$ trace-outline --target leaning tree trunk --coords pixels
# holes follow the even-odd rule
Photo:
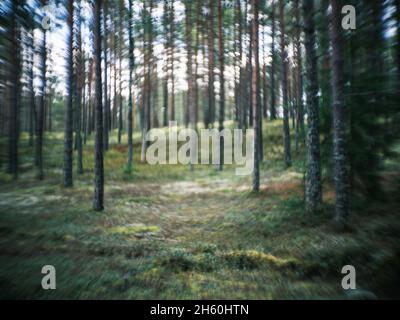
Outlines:
[[[260,119],[261,115],[260,108],[260,97],[259,60],[259,38],[258,34],[259,28],[259,15],[259,5],[258,0],[252,0],[253,21],[252,22],[252,40],[251,44],[252,50],[252,62],[251,64],[253,69],[252,76],[252,102],[254,121],[254,138],[255,136],[254,145],[254,160],[253,183],[253,191],[258,193],[260,185],[260,171],[259,167],[260,157],[260,145],[259,141],[260,137]]]
[[[317,211],[321,204],[322,200],[321,166],[320,159],[319,123],[318,83],[317,74],[317,59],[315,45],[315,24],[313,19],[314,15],[314,0],[303,0],[304,26],[306,58],[306,71],[307,85],[306,92],[307,96],[308,114],[307,152],[306,174],[305,185],[305,193],[306,207],[307,211],[313,213]]]
[[[104,180],[103,145],[103,119],[102,96],[102,86],[101,63],[101,40],[100,11],[102,0],[94,0],[94,46],[95,68],[95,142],[95,188],[93,206],[93,210],[100,211],[104,209],[103,199],[104,197]]]
[[[280,33],[282,64],[282,85],[283,119],[284,143],[284,159],[286,167],[290,167],[292,163],[291,162],[291,147],[290,134],[289,121],[288,88],[288,79],[287,75],[288,69],[287,56],[285,40],[285,25],[284,4],[284,0],[280,0]]]
[[[343,230],[346,224],[346,220],[349,212],[349,180],[347,147],[346,128],[346,109],[344,101],[344,86],[343,63],[343,45],[342,40],[343,31],[341,27],[341,8],[340,1],[336,0],[331,0],[332,11],[331,32],[332,56],[332,85],[333,107],[333,146],[334,176],[336,195],[336,215],[335,219],[338,230]]]

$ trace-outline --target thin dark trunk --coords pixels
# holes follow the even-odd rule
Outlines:
[[[284,144],[284,159],[286,167],[290,167],[292,163],[291,158],[291,143],[290,138],[289,115],[288,92],[288,76],[287,78],[288,67],[286,47],[285,38],[285,15],[284,10],[285,8],[283,0],[280,0],[279,5],[280,3],[280,41],[282,61],[282,91],[283,113],[283,122]]]
[[[209,22],[208,45],[208,112],[206,124],[206,127],[213,126],[215,119],[215,101],[214,78],[214,0],[210,0],[209,7]]]
[[[306,71],[307,85],[306,90],[308,111],[307,154],[305,186],[305,192],[306,208],[308,212],[315,213],[319,208],[322,202],[322,189],[321,174],[320,151],[319,128],[319,112],[318,89],[317,66],[317,59],[315,42],[316,40],[314,17],[314,0],[303,0],[304,29],[305,37],[306,63]]]
[[[107,51],[108,47],[107,41],[108,37],[107,28],[108,8],[107,1],[104,1],[103,8],[103,27],[104,31],[103,40],[104,65],[104,121],[103,128],[104,132],[103,137],[104,151],[107,151],[109,148],[109,128],[110,120],[109,122],[110,114],[110,106],[108,96],[108,61],[107,57],[108,57]]]
[[[37,179],[43,180],[44,176],[43,171],[43,136],[44,114],[44,108],[46,89],[46,72],[47,50],[46,51],[47,43],[47,34],[46,29],[43,29],[42,42],[40,46],[40,59],[41,57],[40,66],[40,77],[41,83],[39,91],[39,99],[37,115],[37,122],[36,135],[37,133],[36,142],[36,153],[37,175]],[[46,6],[48,1],[42,1],[42,6]]]
[[[277,117],[276,112],[276,107],[275,102],[276,104],[275,87],[275,67],[276,61],[275,44],[276,36],[275,15],[275,1],[273,0],[272,2],[272,6],[271,11],[272,9],[271,17],[272,31],[271,38],[272,36],[271,51],[271,59],[272,57],[271,66],[271,73],[270,77],[271,85],[271,94],[270,115],[270,119],[274,121]]]
[[[73,87],[74,83],[73,68],[73,6],[73,0],[68,0],[67,7],[67,14],[68,12],[67,21],[68,28],[67,53],[67,95],[66,100],[65,121],[64,144],[64,187],[73,187],[73,172],[72,174],[73,166]]]
[[[169,70],[170,56],[169,39],[168,6],[168,0],[164,0],[163,15],[163,20],[164,36],[165,40],[164,45],[164,53],[166,61],[164,66],[164,70],[165,74],[164,73],[163,94],[163,125],[164,127],[168,126],[168,98],[169,100],[168,93]]]
[[[82,51],[82,45],[81,22],[81,7],[82,5],[81,0],[78,1],[77,22],[77,78],[75,79],[76,93],[76,102],[75,100],[76,108],[76,117],[75,115],[76,123],[76,131],[77,157],[77,174],[79,175],[83,174],[83,161],[82,138],[81,134],[82,130],[82,92],[84,84],[84,57]]]
[[[222,9],[222,0],[218,0],[218,29],[219,37],[218,35],[219,59],[220,76],[219,80],[220,86],[219,122],[219,131],[224,130],[225,108],[225,100],[224,77],[224,54],[223,31],[223,22],[222,18],[223,14]],[[220,159],[219,170],[223,170],[224,158],[224,139],[222,136],[220,139]]]
[[[253,116],[254,114],[254,129],[255,133],[254,148],[254,159],[253,182],[253,191],[258,192],[260,188],[260,171],[259,167],[260,163],[260,145],[259,141],[260,137],[260,120],[261,116],[260,107],[260,94],[259,90],[260,86],[259,71],[259,35],[258,37],[259,25],[258,17],[259,11],[259,4],[257,0],[252,0],[252,9],[253,13],[252,26],[252,39],[251,43],[252,51],[252,62],[251,64],[253,69],[252,76],[252,106],[254,109]]]
[[[305,142],[304,112],[303,97],[303,87],[302,64],[301,36],[301,24],[300,15],[299,0],[295,0],[294,4],[295,10],[295,40],[294,47],[295,51],[296,69],[296,132],[296,150],[298,150],[300,141]]]
[[[123,127],[123,112],[122,108],[123,108],[122,85],[122,53],[123,31],[123,0],[119,0],[119,16],[118,29],[119,27],[118,36],[118,47],[119,73],[118,80],[119,78],[118,99],[119,105],[118,130],[118,144],[121,144],[122,133]]]
[[[133,0],[129,0],[129,17],[128,21],[129,41],[129,90],[128,113],[128,154],[127,169],[130,173],[132,169],[133,159],[133,102],[132,92],[133,80],[134,58],[134,53],[133,24]]]
[[[334,176],[336,195],[336,215],[335,219],[338,230],[342,230],[346,227],[346,222],[349,212],[349,183],[348,162],[346,128],[346,109],[344,99],[344,86],[343,63],[343,41],[342,37],[343,31],[341,27],[341,4],[339,0],[331,1],[332,12],[331,29],[332,53],[332,86],[333,108],[333,146]]]
[[[94,47],[94,56],[96,61],[95,66],[95,91],[96,97],[95,101],[96,109],[95,113],[96,117],[95,154],[95,188],[93,206],[93,210],[100,211],[104,209],[104,180],[103,145],[103,124],[102,91],[101,59],[101,20],[100,13],[102,0],[94,0]]]
[[[18,13],[20,2],[18,1],[12,1],[12,8],[11,27],[10,25],[12,44],[11,64],[10,75],[11,80],[10,91],[10,99],[9,128],[8,162],[8,172],[13,175],[13,179],[17,179],[18,175],[18,161],[19,163],[18,154],[19,130],[19,104],[21,99],[20,90],[21,59],[20,54],[20,41],[21,35],[18,20]]]

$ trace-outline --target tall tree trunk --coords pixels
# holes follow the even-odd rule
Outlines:
[[[349,182],[348,163],[346,129],[346,109],[344,99],[343,53],[343,38],[342,40],[343,31],[341,27],[341,1],[335,0],[331,0],[332,13],[331,28],[332,56],[332,85],[333,107],[333,143],[334,177],[336,193],[336,215],[335,219],[338,230],[344,230],[349,211]]]
[[[64,187],[73,187],[73,172],[72,174],[73,166],[73,88],[74,84],[73,67],[73,10],[73,0],[68,0],[67,5],[67,23],[68,27],[67,54],[67,96],[66,100],[65,121],[64,144]]]
[[[219,33],[218,40],[219,62],[220,74],[219,81],[220,85],[219,116],[219,130],[221,133],[224,129],[225,111],[225,91],[224,84],[225,86],[224,79],[224,54],[223,31],[223,22],[222,17],[223,15],[222,0],[218,0],[218,35]],[[220,149],[219,147],[220,155],[220,159],[219,170],[223,170],[224,158],[224,139],[221,135],[220,142]]]
[[[201,4],[201,0],[196,0],[196,29],[195,50],[195,62],[194,83],[195,89],[194,114],[194,118],[195,128],[197,128],[198,121],[199,119],[199,87],[198,82],[199,64],[198,57],[200,42],[200,16]]]
[[[168,0],[164,0],[163,15],[163,28],[165,41],[164,44],[164,53],[166,61],[164,67],[164,71],[163,94],[163,125],[164,127],[168,126],[168,102],[169,96],[168,96],[169,66],[170,61],[169,34],[169,19]]]
[[[252,61],[251,63],[253,71],[252,74],[252,106],[254,109],[253,116],[254,114],[254,129],[255,133],[254,148],[254,160],[253,183],[253,191],[258,193],[260,186],[260,171],[259,167],[260,157],[260,145],[259,141],[260,137],[260,120],[261,116],[260,107],[260,97],[259,60],[259,38],[258,34],[259,28],[259,4],[258,0],[251,0],[253,14],[252,25],[252,39],[251,43],[252,51]]]
[[[33,83],[34,79],[33,67],[34,61],[34,31],[32,30],[29,35],[29,45],[28,43],[29,48],[28,79],[29,103],[29,121],[28,125],[29,137],[29,146],[33,148],[34,142],[34,136],[36,120],[35,99],[34,87]]]
[[[252,79],[252,75],[254,71],[253,68],[252,62],[253,56],[253,51],[252,53],[253,48],[252,44],[254,35],[252,29],[253,28],[252,24],[252,20],[247,24],[246,22],[246,29],[249,35],[250,42],[249,45],[248,56],[246,70],[247,77],[246,86],[246,90],[248,90],[248,99],[246,99],[246,110],[248,118],[248,122],[250,127],[253,127],[254,123],[253,120],[254,120],[252,100],[252,91],[253,93],[252,84],[253,86]],[[250,7],[252,4],[250,1],[249,3]],[[248,2],[246,0],[246,7]],[[250,11],[250,15],[251,17],[251,13]],[[247,17],[246,20],[247,22]]]
[[[242,129],[245,127],[244,121],[245,113],[244,115],[243,96],[243,76],[244,78],[242,63],[243,52],[242,33],[242,18],[241,5],[240,0],[236,0],[236,12],[238,24],[238,52],[239,56],[238,59],[239,77],[239,81],[237,91],[237,105],[236,107],[238,111],[239,124],[239,128]]]
[[[84,84],[84,56],[82,50],[82,45],[81,22],[81,14],[82,4],[81,0],[78,0],[77,23],[77,78],[75,79],[76,105],[76,117],[75,115],[76,123],[76,132],[77,156],[77,174],[79,175],[83,174],[83,161],[82,138],[82,134],[81,136],[82,128],[82,92]]]
[[[271,72],[270,76],[271,86],[271,90],[270,119],[274,121],[277,117],[276,112],[276,105],[275,84],[275,73],[276,57],[275,48],[276,32],[276,28],[275,23],[276,25],[275,12],[275,1],[273,0],[271,10],[272,10],[271,17],[272,31],[271,29],[272,34],[271,35],[272,39],[271,48]]]
[[[122,54],[123,32],[123,0],[119,0],[118,9],[119,9],[118,26],[118,57],[119,65],[118,72],[119,70],[118,80],[119,78],[118,98],[119,106],[118,104],[119,109],[118,126],[118,144],[121,144],[122,133],[123,127],[123,108],[122,85]]]
[[[301,36],[301,24],[300,15],[299,0],[294,0],[295,20],[295,38],[294,45],[296,65],[296,122],[296,150],[298,150],[300,140],[304,143],[305,139],[304,115],[303,94],[303,87],[302,64]]]
[[[132,169],[133,159],[133,99],[132,95],[133,95],[132,89],[133,83],[134,56],[134,50],[133,27],[133,0],[129,0],[129,16],[128,21],[129,43],[129,90],[128,113],[128,154],[127,169],[130,173]]]
[[[215,101],[214,78],[214,0],[210,0],[209,7],[209,22],[208,45],[208,114],[207,116],[206,127],[213,126],[215,119]]]
[[[47,48],[47,34],[46,29],[43,29],[42,42],[40,46],[40,59],[41,57],[40,66],[40,80],[39,99],[37,115],[37,127],[36,134],[37,132],[36,143],[36,154],[37,174],[37,178],[42,181],[44,177],[43,170],[43,137],[44,115],[44,107],[46,91],[46,85],[47,81],[46,76]],[[42,7],[45,7],[47,4],[47,0],[42,0]]]
[[[290,133],[289,120],[288,87],[288,79],[287,75],[288,69],[287,57],[285,37],[285,12],[284,14],[285,7],[284,0],[279,0],[280,14],[280,41],[282,61],[282,92],[283,114],[283,123],[284,145],[284,159],[286,167],[290,167],[292,163],[291,158],[291,148]]]
[[[175,121],[175,77],[174,70],[175,56],[174,58],[175,50],[175,11],[174,2],[175,0],[171,0],[170,9],[170,50],[171,62],[170,60],[171,66],[170,74],[171,88],[170,98],[171,100],[169,105],[170,107],[170,117],[169,115],[170,121]]]
[[[104,1],[103,6],[103,27],[104,31],[103,42],[104,64],[104,111],[103,128],[104,132],[103,137],[104,151],[107,151],[109,147],[109,138],[110,112],[110,107],[108,95],[108,67],[107,50],[108,46],[107,41],[108,37],[107,36],[107,26],[108,10],[108,6],[107,1]]]
[[[20,48],[21,34],[18,19],[18,12],[20,4],[20,0],[12,1],[12,8],[11,27],[10,25],[12,46],[10,76],[11,80],[10,93],[11,97],[10,101],[9,128],[8,160],[8,172],[13,175],[14,180],[18,178],[18,160],[19,124],[19,106],[21,99],[21,87],[20,83],[21,65]]]
[[[95,69],[95,78],[96,110],[95,114],[96,118],[95,153],[95,188],[93,205],[93,209],[97,211],[102,211],[104,208],[104,177],[103,142],[103,124],[102,91],[101,59],[101,21],[100,12],[102,1],[100,0],[94,0],[94,45]]]
[[[306,208],[308,212],[313,213],[317,211],[321,205],[322,199],[321,165],[320,160],[319,120],[318,84],[317,71],[317,59],[315,43],[315,29],[314,16],[315,12],[314,5],[314,0],[303,0],[304,29],[305,37],[306,63],[306,71],[307,85],[306,89],[308,110],[308,122],[307,145],[307,155],[305,187],[305,192]]]
[[[241,7],[240,0],[236,0],[235,5],[235,36],[234,40],[235,42],[234,49],[235,47],[235,86],[234,90],[235,112],[235,119],[238,123],[238,127],[242,129],[240,115],[241,111],[240,94],[240,81],[241,59]]]

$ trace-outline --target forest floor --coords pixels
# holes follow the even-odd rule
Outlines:
[[[63,138],[61,133],[47,134],[45,142],[45,181],[36,181],[33,166],[33,149],[27,146],[27,137],[23,135],[21,141],[21,175],[16,183],[2,170],[0,176],[0,298],[67,299],[335,299],[361,297],[366,290],[372,292],[379,298],[400,297],[400,241],[399,196],[394,189],[399,180],[393,169],[394,163],[385,173],[385,185],[387,196],[352,211],[349,231],[339,234],[335,232],[332,221],[334,213],[334,195],[329,181],[325,182],[324,207],[318,215],[306,215],[303,209],[303,160],[295,154],[293,168],[285,169],[282,160],[281,122],[268,123],[264,132],[265,158],[261,172],[261,193],[251,194],[251,176],[235,176],[235,166],[226,166],[222,173],[211,165],[197,165],[192,173],[185,165],[150,165],[139,162],[140,144],[135,144],[135,168],[131,174],[124,170],[127,152],[126,143],[118,146],[114,135],[105,158],[105,212],[91,211],[93,192],[93,140],[89,141],[84,151],[84,175],[74,175],[74,187],[66,190],[62,185]],[[350,294],[341,288],[341,268],[347,264],[355,265],[357,273],[357,292]],[[43,290],[41,286],[41,270],[44,265],[52,265],[56,267],[57,290]],[[3,163],[5,149],[4,140],[1,144]]]

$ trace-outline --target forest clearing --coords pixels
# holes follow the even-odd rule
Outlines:
[[[78,299],[175,300],[371,299],[400,298],[400,0],[202,0],[1,0],[0,5],[0,299]]]
[[[349,262],[357,268],[357,285],[359,290],[368,290],[380,298],[391,297],[399,294],[399,237],[400,225],[398,217],[399,194],[392,189],[399,174],[392,176],[393,164],[385,173],[390,196],[370,204],[366,210],[354,211],[350,223],[358,228],[342,234],[335,233],[332,221],[334,212],[332,187],[328,185],[324,188],[324,208],[318,215],[308,215],[303,212],[302,159],[296,156],[292,169],[286,170],[282,158],[280,120],[266,125],[265,140],[266,159],[262,166],[261,192],[257,194],[251,193],[251,176],[235,176],[233,166],[221,172],[213,165],[196,165],[192,173],[186,165],[151,165],[138,162],[132,174],[124,172],[126,147],[112,144],[105,158],[106,173],[105,186],[105,212],[95,213],[91,210],[93,151],[92,142],[84,153],[86,173],[75,180],[74,189],[66,189],[60,184],[62,143],[60,134],[49,134],[46,138],[45,158],[48,169],[45,183],[36,180],[31,167],[24,167],[17,185],[5,175],[1,175],[0,230],[2,235],[0,246],[2,268],[0,275],[1,298],[92,299],[340,299],[352,297],[341,288],[341,267]],[[46,291],[40,287],[41,267],[49,264],[55,266],[57,271],[57,289]],[[139,160],[140,143],[135,143],[134,160]],[[21,156],[29,158],[29,149],[24,147]],[[117,138],[115,133],[110,141]]]

